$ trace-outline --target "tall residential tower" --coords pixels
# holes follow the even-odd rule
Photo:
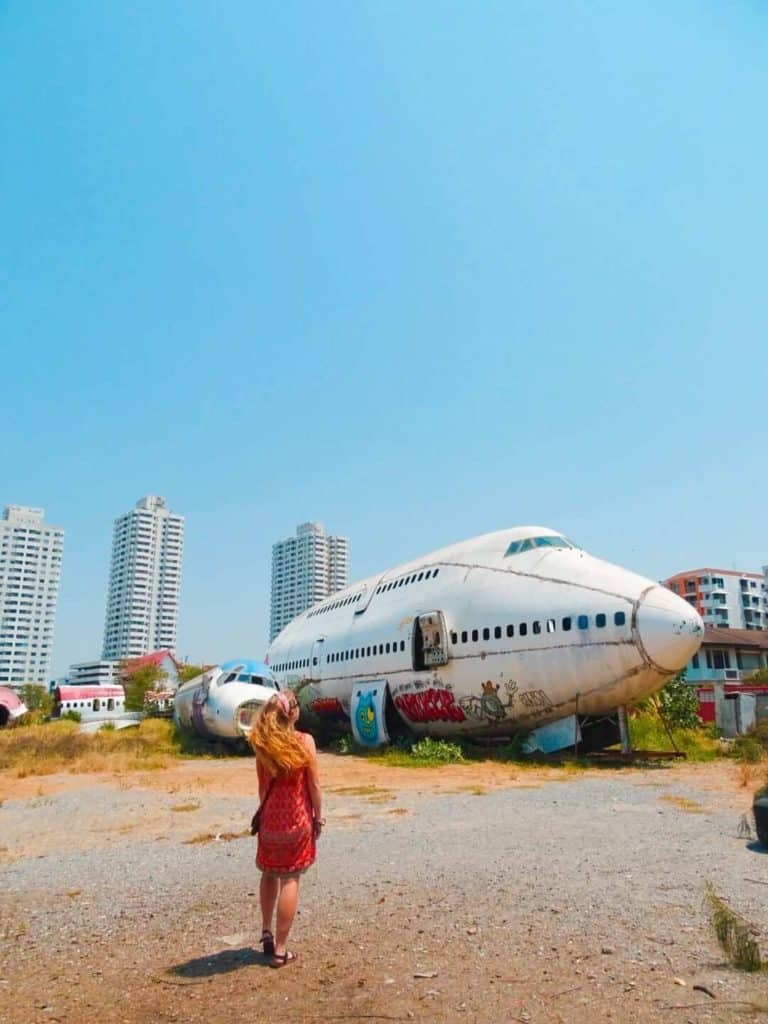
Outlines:
[[[321,523],[309,522],[297,526],[296,535],[273,545],[272,558],[270,641],[297,615],[348,584],[348,538],[328,536]]]
[[[0,522],[0,684],[16,686],[26,683],[47,685],[49,679],[55,617],[62,553],[63,529],[43,523],[44,509],[12,505],[6,507]]]
[[[156,496],[148,496],[139,500],[133,509],[115,519],[103,652],[104,659],[137,657],[158,649],[175,650],[177,634],[179,597],[183,549],[184,517],[169,510],[164,499]]]

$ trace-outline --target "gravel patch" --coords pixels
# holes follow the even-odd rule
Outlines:
[[[741,803],[729,792],[704,792],[689,784],[657,784],[658,772],[608,771],[527,788],[443,795],[401,791],[388,800],[331,793],[327,799],[329,824],[317,864],[304,879],[300,917],[294,931],[300,962],[289,971],[265,972],[254,950],[258,909],[253,839],[209,837],[242,830],[253,808],[250,798],[201,796],[199,808],[174,812],[188,797],[94,786],[31,801],[6,801],[0,808],[0,844],[14,850],[30,844],[30,836],[71,823],[71,837],[55,852],[7,861],[2,865],[0,980],[0,1022],[23,1024],[38,1020],[167,1021],[231,1021],[233,1003],[250,1021],[280,1010],[291,1020],[393,1019],[498,1021],[694,1020],[764,1019],[754,1005],[768,1001],[768,975],[743,975],[727,967],[713,938],[702,888],[708,879],[732,907],[753,923],[768,956],[768,855],[739,833]],[[118,828],[138,815],[149,815],[158,836],[137,840]],[[713,995],[692,989],[699,982]]]

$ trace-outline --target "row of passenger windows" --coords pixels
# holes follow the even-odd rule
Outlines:
[[[354,595],[332,602],[332,603],[310,611],[308,617],[313,617],[317,615],[322,614],[331,610],[360,601],[364,593],[364,590]]]
[[[517,635],[521,637],[527,636],[529,632],[529,624],[524,622],[517,625],[509,624],[505,627],[499,626],[476,629],[451,632],[451,640],[453,644],[459,643],[476,642],[481,639],[490,640],[492,631],[494,639],[501,639],[504,634],[509,638],[515,637],[517,627]],[[585,614],[577,616],[567,616],[562,618],[560,628],[565,632],[571,631],[575,627],[580,630],[586,630],[590,628],[590,617]],[[535,620],[530,624],[532,634],[553,633],[557,631],[557,622],[553,617],[543,621]],[[609,624],[605,613],[597,613],[594,618],[594,627],[599,628],[604,628]],[[622,611],[616,611],[613,617],[613,625],[622,626],[626,624],[626,613]]]
[[[431,570],[421,571],[381,585],[374,592],[378,594],[419,581],[437,577],[440,569],[436,568]],[[354,595],[310,611],[307,617],[313,617],[343,606],[359,602],[366,592],[362,591]]]
[[[382,585],[376,588],[377,594],[417,582],[437,577],[440,569],[436,568],[431,570],[423,571],[409,575]]]
[[[405,651],[405,640],[383,643],[326,654],[326,664],[335,663],[386,654]],[[304,658],[278,664],[274,668],[274,672],[290,671],[310,667],[310,658]],[[318,663],[318,659],[314,656],[311,661],[315,667]]]
[[[326,664],[344,661],[353,660],[364,657],[371,657],[386,654],[405,651],[405,641],[401,640],[388,643],[380,643],[380,644],[333,653],[326,656]]]
[[[529,623],[524,622],[517,625],[509,624],[504,627],[500,626],[479,628],[470,630],[452,631],[450,635],[453,644],[490,640],[492,634],[494,639],[511,638],[515,636],[526,637],[529,633]],[[389,642],[327,654],[325,659],[327,664],[405,651],[405,640]],[[575,628],[579,630],[588,630],[590,626],[590,616],[582,614],[577,616],[565,616],[560,621],[560,629],[564,632],[568,632]],[[558,628],[556,619],[550,618],[545,620],[535,620],[530,623],[530,634],[555,633]],[[310,658],[304,658],[276,665],[274,671],[288,671],[310,667]],[[594,616],[594,627],[600,629],[605,628],[608,624],[608,616],[604,613],[599,613]],[[626,612],[618,611],[613,614],[613,625],[623,627],[626,623]],[[318,662],[315,656],[311,663],[316,666]]]
[[[309,667],[309,658],[290,661],[274,666],[273,671],[277,672],[295,670],[301,668],[305,668]],[[317,658],[312,659],[314,665],[317,665]]]

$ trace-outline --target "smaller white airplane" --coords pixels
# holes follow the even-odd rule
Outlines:
[[[262,662],[250,659],[235,659],[211,668],[179,687],[174,696],[174,720],[178,726],[187,728],[208,739],[236,740],[246,736],[254,713],[274,695],[278,688],[271,670]]]
[[[0,686],[0,727],[3,727],[26,714],[28,710],[27,706],[19,697],[11,687]]]

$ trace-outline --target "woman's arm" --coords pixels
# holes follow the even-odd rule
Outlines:
[[[259,795],[259,803],[262,803],[268,791],[270,783],[270,777],[268,773],[257,758],[256,763],[258,779]]]
[[[324,822],[322,815],[322,796],[319,778],[315,740],[310,734],[304,734],[304,741],[308,749],[310,759],[307,769],[307,776],[308,788],[312,807],[315,833],[319,834]]]

